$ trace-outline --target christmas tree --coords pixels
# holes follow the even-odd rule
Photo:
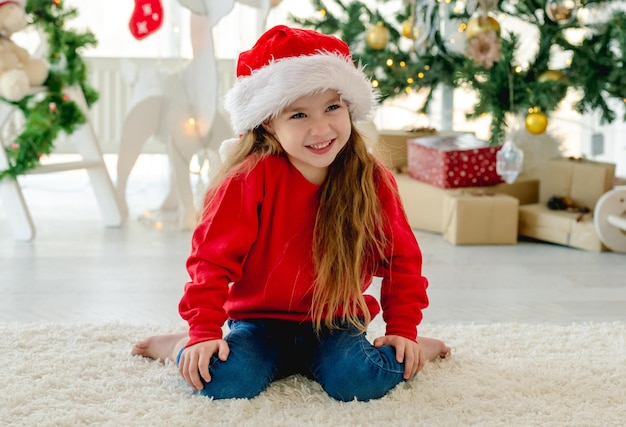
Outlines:
[[[383,100],[422,90],[427,93],[420,112],[426,112],[436,87],[465,88],[475,92],[478,99],[467,119],[489,115],[491,119],[489,144],[502,145],[507,129],[507,116],[524,116],[526,129],[533,134],[545,133],[549,115],[557,109],[568,93],[576,95],[574,109],[581,114],[600,110],[602,123],[610,123],[618,118],[607,102],[611,97],[626,103],[626,74],[624,60],[626,49],[626,17],[624,1],[595,2],[584,0],[413,0],[395,1],[311,0],[318,13],[315,17],[293,17],[294,23],[340,37],[350,45],[355,62],[363,64]],[[521,42],[532,37],[534,48],[523,47]]]

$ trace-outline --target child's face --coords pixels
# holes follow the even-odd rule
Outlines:
[[[316,184],[321,184],[325,177],[329,166],[335,159],[342,148],[346,145],[351,133],[351,122],[347,104],[340,100],[339,94],[333,90],[327,90],[321,93],[307,95],[299,98],[286,108],[275,118],[264,124],[266,130],[275,135],[293,165],[310,181]]]

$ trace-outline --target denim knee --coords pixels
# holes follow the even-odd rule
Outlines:
[[[358,334],[354,331],[334,331],[331,339],[325,338],[321,341],[319,351],[313,361],[311,369],[315,378],[330,396],[341,401],[350,401],[354,400],[365,401],[379,398],[403,381],[404,365],[396,361],[394,348],[390,346],[383,346],[377,349],[367,340],[364,334]]]
[[[276,353],[269,344],[262,327],[254,322],[236,322],[236,325],[231,325],[231,331],[225,338],[231,350],[226,361],[222,361],[215,354],[211,359],[209,366],[212,381],[208,382],[202,380],[204,388],[198,393],[216,399],[245,398],[253,398],[265,390],[274,378],[277,372]],[[182,350],[177,359],[178,364]]]

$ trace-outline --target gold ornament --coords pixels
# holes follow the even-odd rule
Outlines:
[[[477,35],[491,31],[495,32],[497,36],[500,36],[501,30],[500,23],[493,17],[488,15],[484,15],[480,14],[469,19],[466,30],[466,35],[467,39],[471,39]]]
[[[410,19],[406,21],[405,20],[402,26],[402,35],[407,38],[412,40],[416,40],[417,37],[415,29],[414,20]]]
[[[562,25],[572,22],[575,18],[577,14],[577,7],[576,0],[549,0],[546,4],[545,8],[546,14],[552,21]]]
[[[561,71],[548,69],[539,75],[537,79],[538,82],[555,81],[562,81],[566,80],[564,75]]]
[[[525,119],[525,124],[526,130],[530,133],[534,135],[538,135],[544,133],[547,127],[548,123],[548,117],[537,107],[533,107],[527,115]]]
[[[366,38],[366,42],[371,48],[376,50],[380,50],[384,49],[387,45],[391,36],[389,31],[382,22],[378,22],[375,26],[373,26],[367,31]]]

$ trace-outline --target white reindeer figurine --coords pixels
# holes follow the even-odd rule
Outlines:
[[[129,175],[147,139],[154,136],[166,142],[172,172],[169,192],[160,206],[162,211],[178,209],[178,226],[184,230],[192,229],[196,225],[197,208],[190,180],[189,166],[193,156],[199,153],[209,161],[209,174],[213,173],[220,165],[218,150],[221,141],[233,137],[233,132],[228,119],[219,110],[219,79],[214,49],[212,31],[214,26],[233,9],[235,0],[178,0],[181,4],[192,11],[190,25],[193,58],[185,69],[180,73],[165,76],[154,66],[141,68],[136,74],[133,99],[123,127],[117,169],[117,191],[126,216],[128,212],[125,195]],[[238,0],[243,4],[259,9],[258,31],[262,31],[270,5],[270,0]]]

